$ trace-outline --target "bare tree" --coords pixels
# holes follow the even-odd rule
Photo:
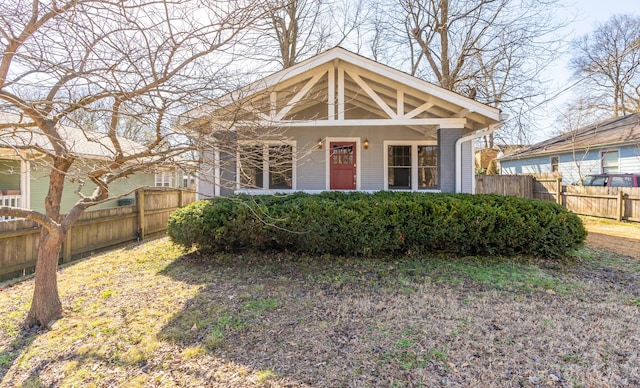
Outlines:
[[[363,0],[269,0],[266,5],[266,20],[257,29],[261,38],[266,35],[268,40],[263,39],[259,40],[259,50],[262,55],[266,54],[266,61],[271,61],[275,58],[270,47],[277,46],[277,59],[282,68],[289,68],[302,60],[317,54],[330,48],[347,42],[352,35],[354,40],[359,40],[358,29],[362,22],[365,11]]]
[[[593,32],[578,39],[573,42],[574,55],[571,64],[576,79],[583,80],[580,89],[589,97],[589,105],[614,117],[636,112],[640,112],[640,18],[629,15],[616,15],[603,24],[597,26]]]
[[[560,115],[556,120],[558,130],[556,135],[566,135],[562,138],[570,142],[573,161],[574,166],[578,176],[578,181],[582,181],[585,175],[592,173],[594,172],[590,170],[585,171],[584,163],[589,154],[591,146],[583,141],[584,133],[584,128],[604,118],[602,113],[597,106],[592,105],[589,98],[580,98],[575,101],[567,103],[563,108]],[[590,136],[595,136],[598,131],[597,125]]]
[[[527,126],[525,113],[530,111],[530,107],[545,98],[540,73],[551,61],[561,42],[557,34],[551,34],[563,25],[553,20],[553,12],[558,6],[558,1],[478,0],[398,0],[390,3],[380,2],[382,10],[374,21],[377,33],[372,35],[375,39],[375,47],[378,52],[385,46],[397,52],[391,59],[406,58],[404,66],[412,74],[492,106],[499,107],[518,120],[511,120],[512,137],[521,144],[526,136]],[[397,66],[402,64],[390,63]]]
[[[197,138],[187,138],[169,130],[175,114],[231,89],[229,63],[234,60],[232,47],[246,29],[260,17],[265,9],[257,1],[243,0],[219,1],[154,1],[138,0],[123,2],[88,0],[0,2],[0,112],[11,119],[0,124],[0,145],[22,155],[27,149],[45,155],[49,170],[49,184],[43,213],[24,208],[0,206],[0,215],[30,218],[42,226],[36,271],[34,294],[26,325],[48,325],[62,315],[62,309],[57,288],[56,272],[59,253],[67,232],[87,208],[113,197],[108,188],[115,181],[169,162],[178,163],[184,154],[198,150],[209,137],[204,130]],[[109,156],[96,161],[86,157],[73,141],[79,137],[107,151]],[[70,182],[76,182],[79,199],[65,215],[60,208],[63,189]],[[84,183],[96,187],[90,194],[81,194]],[[136,132],[137,144],[120,136]]]

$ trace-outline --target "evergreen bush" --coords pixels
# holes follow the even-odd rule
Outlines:
[[[491,255],[508,256],[527,255],[546,258],[561,258],[584,243],[586,232],[579,217],[553,202],[489,195],[395,192],[386,191],[373,194],[361,193],[326,192],[318,195],[299,193],[282,196],[248,196],[244,195],[199,201],[176,211],[169,219],[168,234],[174,242],[188,249],[194,246],[205,252],[224,252],[242,250],[285,250],[309,254],[362,255],[415,254],[431,252],[443,252],[461,256],[472,255]]]

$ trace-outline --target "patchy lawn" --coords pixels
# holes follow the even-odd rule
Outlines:
[[[539,263],[514,264],[492,259],[470,258],[454,260],[444,256],[376,260],[296,257],[281,255],[229,255],[205,258],[194,254],[183,256],[166,238],[93,257],[61,270],[59,284],[66,315],[49,331],[21,331],[20,326],[28,308],[34,281],[30,280],[0,291],[0,386],[54,386],[382,386],[559,386],[563,387],[640,386],[640,261],[584,247],[577,262],[565,267]]]

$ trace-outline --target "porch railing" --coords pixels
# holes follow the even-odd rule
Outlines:
[[[21,205],[21,195],[3,195],[0,191],[0,206],[5,206],[20,207]],[[15,219],[14,217],[4,216],[0,216],[0,221],[3,221]]]

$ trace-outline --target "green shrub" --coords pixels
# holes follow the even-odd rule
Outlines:
[[[178,210],[169,219],[168,234],[174,242],[186,248],[196,247],[200,250],[210,252],[244,250],[286,250],[310,254],[366,255],[444,252],[459,255],[497,255],[506,256],[527,255],[549,258],[561,257],[581,245],[586,237],[586,232],[579,217],[553,202],[542,201],[492,195],[477,195],[395,192],[361,193],[326,192],[318,195],[300,193],[284,196],[238,196],[200,201]]]

